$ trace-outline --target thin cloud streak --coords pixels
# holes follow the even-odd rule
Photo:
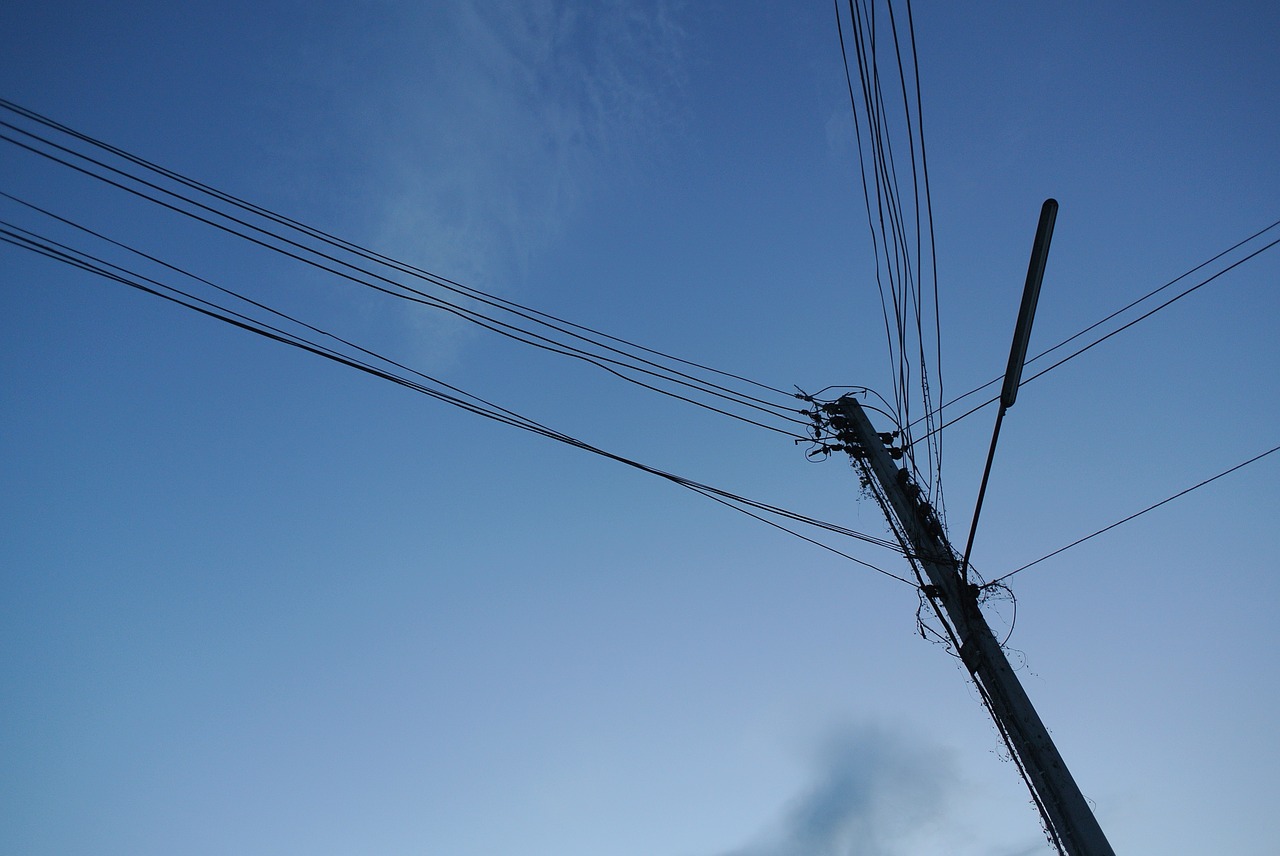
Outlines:
[[[389,253],[443,275],[492,292],[516,296],[520,290],[513,285],[580,215],[594,188],[646,166],[661,142],[682,82],[683,36],[669,2],[637,5],[620,0],[583,7],[548,1],[472,0],[416,18],[421,51],[408,82],[389,95],[392,119],[382,132],[388,154],[379,187],[377,243]],[[450,364],[472,332],[455,319],[415,311],[407,322],[422,357],[435,365]]]
[[[402,91],[385,231],[395,244],[447,275],[484,285],[523,270],[531,257],[555,238],[600,179],[642,158],[662,124],[662,108],[679,84],[682,37],[664,3],[639,14],[629,3],[613,2],[578,10],[549,0],[519,3],[477,0],[453,7],[442,32],[425,34],[424,50],[432,52],[413,90]]]

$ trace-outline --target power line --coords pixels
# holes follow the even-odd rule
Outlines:
[[[1124,518],[1098,530],[1001,576],[988,583],[983,587],[994,586],[1025,570],[1059,554],[1145,514],[1170,502],[1268,456],[1280,450],[1280,445],[1271,449],[1217,474]]]
[[[906,3],[917,108],[916,112],[920,145],[920,156],[923,178],[929,239],[935,345],[937,364],[937,395],[940,400],[943,396],[941,320],[935,234],[927,156],[927,149],[924,136],[923,111],[919,66],[911,1]],[[935,502],[936,511],[945,528],[946,522],[946,511],[942,487],[942,435],[938,431],[936,453],[936,479],[937,483]],[[933,430],[933,409],[930,402],[926,403],[926,429],[930,434]]]
[[[898,552],[896,543],[689,479],[611,452],[546,426],[333,335],[220,286],[214,286],[229,296],[240,299],[318,334],[353,348],[385,364],[381,366],[336,350],[300,335],[251,317],[152,278],[137,273],[0,220],[1,241],[135,289],[279,343],[288,345],[396,384],[483,417],[560,442],[656,476],[714,500],[758,520],[889,577],[915,587],[909,580],[866,562],[755,513],[760,512]],[[396,369],[413,374],[419,381],[396,374]],[[166,264],[171,270],[188,275],[179,268]]]
[[[789,393],[764,383],[662,352],[573,322],[461,283],[395,259],[226,192],[74,129],[6,99],[0,98],[0,108],[6,109],[114,155],[187,187],[320,240],[324,243],[435,284],[485,302],[492,301],[517,313],[528,313],[536,323],[554,322],[666,359],[742,382],[785,397]]]
[[[116,173],[288,245],[281,247],[199,214],[192,212],[52,155],[0,134],[1,139],[139,197],[299,262],[386,295],[441,310],[508,338],[543,349],[587,362],[631,383],[695,404],[745,422],[794,437],[799,435],[695,401],[684,396],[659,389],[610,368],[609,364],[620,366],[702,392],[803,425],[801,420],[776,412],[789,409],[774,405],[773,410],[739,399],[738,394],[723,387],[695,379],[689,381],[661,374],[641,366],[628,365],[608,356],[592,354],[574,346],[557,342],[509,323],[444,300],[326,253],[321,252],[190,199],[38,137],[41,141]],[[355,271],[377,281],[371,283],[348,271]],[[299,253],[312,253],[325,261],[319,261]],[[340,270],[325,263],[332,262],[348,270]],[[34,207],[9,195],[3,194],[16,201]],[[0,126],[13,127],[7,123],[0,122]],[[405,289],[407,295],[394,289]]]
[[[925,458],[918,462],[911,433],[913,409],[920,403],[927,429],[933,427],[935,384],[940,395],[942,370],[936,251],[923,124],[923,100],[911,7],[907,2],[907,49],[905,53],[893,3],[887,2],[888,26],[878,23],[875,0],[849,0],[845,3],[850,30],[847,39],[840,0],[833,2],[854,130],[862,190],[889,353],[896,425],[902,426],[908,465],[936,503],[941,504],[942,439],[940,433],[929,430],[923,438]],[[893,72],[882,78],[879,61],[881,37],[892,39]],[[906,160],[895,153],[894,136],[899,129],[905,131]],[[902,163],[909,163],[911,191],[909,201],[903,195]],[[892,85],[895,76],[901,111],[885,93],[885,79]],[[932,281],[930,307],[925,303],[923,283],[927,276]],[[928,314],[932,315],[931,337],[925,331]],[[928,253],[924,251],[926,220],[928,224]],[[858,88],[853,83],[856,64]]]
[[[833,0],[836,15],[837,31],[844,68],[849,99],[852,111],[855,140],[859,153],[858,164],[859,164],[865,211],[871,236],[871,244],[873,251],[875,276],[880,298],[886,338],[890,354],[890,362],[893,362],[895,350],[893,333],[889,318],[888,302],[885,298],[885,286],[881,276],[879,249],[873,217],[871,211],[871,193],[868,185],[866,165],[862,156],[863,146],[861,123],[858,114],[858,103],[854,92],[840,9],[840,0]],[[895,421],[901,423],[901,391],[896,377],[892,377],[892,387],[897,407]]]
[[[1030,364],[1061,348],[1172,286],[1191,275],[1272,230],[1280,226],[1279,219],[1208,259],[1063,340],[1026,361]],[[1277,245],[1280,240],[1276,240],[1252,252],[1220,271],[1187,288],[1160,305],[1063,358],[1044,369],[1022,380],[1021,386],[1056,368],[1104,341],[1136,324],[1222,276],[1224,274]],[[935,411],[939,415],[947,408],[972,395],[1001,381],[1003,377],[997,377],[947,402]],[[937,431],[956,423],[1000,399],[996,396],[977,405],[959,416],[945,421],[932,431]],[[921,417],[916,420],[917,424],[925,418]]]
[[[6,122],[0,124],[50,147],[258,234],[260,238],[169,202],[5,135],[0,137],[6,141],[103,182],[265,248],[385,294],[440,309],[495,332],[524,343],[590,363],[629,382],[792,437],[800,435],[689,398],[638,379],[625,372],[642,374],[781,419],[795,425],[804,425],[792,407],[777,404],[626,351],[607,342],[612,342],[693,368],[754,385],[791,398],[780,390],[619,339],[453,282],[374,253],[225,194],[84,135],[1,99],[0,105],[162,174],[279,224],[284,224],[332,247],[426,281],[624,358],[588,351],[442,299],[222,211]],[[377,281],[372,283],[351,274],[349,270]],[[608,341],[602,342],[574,330],[580,330]],[[345,269],[336,269],[325,262],[331,262]]]
[[[927,429],[933,428],[933,392],[930,382],[929,362],[923,325],[922,290],[925,266],[925,258],[922,248],[923,235],[921,226],[920,189],[921,182],[917,180],[915,133],[919,136],[919,157],[925,203],[928,214],[930,271],[932,276],[932,292],[936,369],[933,373],[938,385],[938,395],[942,390],[942,370],[940,312],[931,197],[928,179],[926,149],[924,140],[922,95],[911,5],[907,0],[907,8],[916,111],[915,128],[912,128],[910,103],[892,1],[887,4],[894,40],[911,151],[912,181],[915,192],[914,201],[917,279],[914,294],[916,340],[920,364],[920,388]],[[930,436],[927,448],[930,460],[926,463],[929,474],[928,485],[940,515],[944,514],[942,491],[942,436],[940,432]]]
[[[355,267],[344,261],[322,253],[318,253],[312,248],[304,246],[287,238],[283,238],[271,230],[267,230],[212,208],[188,197],[182,194],[176,193],[169,189],[160,186],[123,171],[83,154],[66,148],[43,138],[38,135],[34,135],[29,132],[6,123],[0,123],[29,137],[37,140],[53,147],[58,150],[93,164],[102,169],[105,169],[119,176],[141,184],[152,189],[164,194],[181,202],[185,202],[211,214],[218,216],[239,224],[254,231],[259,234],[274,239],[281,240],[288,245],[300,250],[313,253],[322,257],[332,260],[349,268]],[[271,246],[259,239],[239,231],[222,223],[213,222],[203,215],[182,209],[135,188],[126,186],[108,177],[91,171],[49,153],[33,149],[32,147],[8,137],[2,138],[23,148],[51,159],[63,165],[94,178],[104,181],[109,184],[123,190],[142,197],[171,210],[190,216],[199,221],[216,227],[251,241],[255,243],[278,252],[282,252],[289,257],[312,265],[328,272],[351,279],[352,277],[339,270],[335,270],[325,265],[316,263],[313,259],[300,258],[297,254],[287,250],[283,250],[279,247]],[[293,323],[303,324],[296,319],[273,310],[259,302],[251,300],[243,295],[240,295],[215,285],[188,272],[164,262],[151,255],[135,249],[112,239],[108,238],[100,233],[69,220],[30,203],[8,194],[3,195],[18,203],[58,220],[63,223],[92,235],[98,238],[109,242],[116,246],[137,254],[151,261],[161,264],[185,275],[190,276],[213,287],[218,288],[224,292],[239,299],[244,300],[255,306],[265,309]],[[337,359],[339,361],[367,371],[372,370],[369,365],[350,360],[335,354],[330,349],[319,348],[315,347],[315,343],[304,343],[292,337],[281,335],[277,328],[265,328],[263,329],[254,329],[254,332],[258,332],[268,336],[268,337],[318,353],[331,359]],[[799,515],[761,503],[757,503],[742,497],[737,497],[720,491],[718,501],[727,501],[731,504],[734,502],[741,502],[747,505],[803,523],[808,523],[812,525],[821,524],[821,522]],[[833,531],[842,534],[866,540],[878,546],[884,546],[894,549],[895,545],[882,539],[876,539],[849,530],[845,530],[841,527],[833,527],[829,524],[825,524],[820,528],[829,528]],[[355,345],[347,340],[332,335],[309,325],[302,325],[311,331],[320,333],[333,339],[347,346],[356,348],[366,355],[372,355],[392,364],[401,369],[407,368],[377,355],[373,352]],[[91,264],[86,264],[85,260],[81,259],[74,261],[69,261],[64,256],[53,255],[54,257],[95,273],[117,280],[121,280],[121,276],[117,274],[112,274],[104,270],[100,267],[96,267]],[[708,369],[698,364],[673,358],[656,351],[641,348],[648,353],[677,360],[687,365],[714,372],[721,375],[741,379],[743,379],[738,376],[712,369]],[[509,420],[500,420],[527,429],[535,430],[543,427],[521,419],[517,419],[513,421]],[[220,320],[229,321],[237,326],[246,327],[244,316],[236,314],[240,320],[238,321],[225,317],[215,316],[220,318]],[[684,483],[688,480],[680,480],[685,486],[702,492],[704,486],[700,486],[695,483]],[[390,285],[394,285],[404,287],[403,284],[385,279],[387,278],[374,276]],[[187,306],[209,314],[210,310],[192,306],[190,304],[180,300],[179,302]],[[369,285],[376,289],[386,292],[382,287],[375,284],[365,283],[360,284]],[[376,369],[372,369],[374,374],[385,377],[386,373]],[[467,409],[477,412],[481,415],[491,415],[483,411],[478,411],[474,408],[468,406]],[[135,162],[139,160],[133,156],[128,155],[128,153],[122,153],[128,159]],[[310,234],[323,234],[309,228],[302,227]],[[445,400],[453,404],[461,406],[458,401],[446,397]],[[631,344],[619,339],[608,337],[612,340],[631,346]],[[83,138],[86,136],[66,129],[71,133],[78,138]],[[558,432],[553,432],[555,439],[567,439],[563,436],[558,434]],[[766,521],[787,531],[791,531],[771,521]],[[708,489],[710,492],[706,495],[716,495],[717,492],[713,489]],[[125,282],[138,288],[139,284],[135,282]],[[255,206],[251,207],[257,211],[263,211],[266,209],[260,209]],[[45,248],[45,255],[52,255],[47,248]],[[861,560],[846,556],[854,561],[861,562]],[[154,289],[143,288],[145,290],[154,293]],[[819,542],[815,542],[827,549],[833,549],[821,544]],[[122,150],[112,149],[114,152],[121,153]],[[344,250],[347,247],[346,242],[342,242]],[[875,570],[884,573],[883,569],[875,568]],[[219,194],[220,198],[225,198],[226,194]],[[24,116],[31,112],[29,111],[23,111]],[[578,329],[590,330],[588,328],[578,327]],[[793,532],[792,534],[796,534],[800,537],[806,537]],[[434,379],[428,379],[437,383],[439,382]],[[537,433],[545,433],[544,431],[538,430]],[[194,300],[202,300],[199,298],[190,298]],[[4,106],[15,106],[5,103]],[[169,175],[177,175],[172,173],[165,172]],[[378,257],[380,261],[386,257]],[[282,222],[277,218],[273,217],[278,222]],[[898,579],[896,575],[888,574]],[[427,276],[434,277],[434,275],[427,274]],[[580,445],[575,442],[571,445]],[[663,390],[656,390],[660,392],[666,392]],[[294,221],[289,221],[292,226]],[[15,243],[11,239],[9,243]],[[361,268],[355,268],[358,270],[364,270]],[[634,382],[634,379],[626,378]],[[702,404],[699,402],[692,402],[698,404]],[[426,298],[426,295],[419,295]],[[534,310],[527,310],[533,313]],[[791,436],[798,436],[792,433]],[[390,260],[393,264],[395,260]],[[251,325],[245,329],[250,329]],[[806,538],[804,540],[814,540]],[[472,290],[468,289],[469,294]],[[427,391],[419,389],[418,391]],[[170,295],[169,299],[173,299]],[[598,334],[603,336],[606,334]],[[798,422],[800,420],[792,420]],[[633,464],[636,462],[628,462]],[[737,510],[744,510],[740,508]]]

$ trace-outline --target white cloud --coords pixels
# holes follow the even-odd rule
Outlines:
[[[584,4],[550,0],[471,0],[432,10],[399,9],[394,25],[384,24],[378,64],[344,83],[346,102],[357,121],[371,175],[365,208],[373,219],[369,240],[378,250],[470,286],[520,299],[517,283],[533,258],[552,247],[598,188],[631,180],[651,163],[649,152],[661,141],[681,89],[683,37],[668,0],[640,4],[626,0]],[[452,362],[473,329],[457,318],[432,311],[398,307],[388,319],[409,331],[416,357],[437,370]]]
[[[391,130],[394,168],[389,173],[384,232],[396,250],[443,274],[488,288],[522,271],[532,254],[545,248],[573,216],[590,190],[635,160],[652,137],[679,78],[681,38],[665,3],[638,5],[626,2],[575,4],[547,1],[474,0],[452,6],[450,13],[422,34],[424,57],[411,86],[398,92],[397,124]]]

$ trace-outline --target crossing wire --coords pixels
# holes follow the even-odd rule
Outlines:
[[[81,132],[6,99],[0,98],[0,107],[16,113],[190,188],[318,239],[325,243],[450,289],[484,301],[491,301],[521,313],[563,325],[666,359],[746,383],[782,396],[789,396],[787,392],[761,382],[662,352],[558,317],[447,278],[395,259],[228,193]]]
[[[805,425],[793,407],[774,404],[755,396],[624,351],[617,344],[723,377],[731,378],[791,398],[790,394],[748,379],[650,349],[465,286],[391,259],[241,200],[163,168],[6,101],[0,100],[1,106],[95,146],[277,224],[283,224],[325,244],[436,285],[633,361],[628,363],[600,353],[593,353],[446,301],[249,222],[78,152],[4,121],[1,125],[73,157],[255,232],[267,241],[154,196],[7,136],[0,136],[6,141],[130,193],[271,250],[391,296],[422,303],[456,315],[502,335],[587,362],[648,389],[656,388],[609,366],[621,367],[768,414],[798,426]],[[799,439],[798,434],[702,404],[698,405]],[[355,271],[386,285],[364,281],[345,271]],[[687,396],[656,390],[688,402]],[[324,262],[333,262],[347,270],[335,270]],[[325,261],[302,257],[299,252],[311,254]],[[287,246],[272,245],[271,239]]]
[[[196,202],[192,204],[283,242],[302,251],[314,253],[324,259],[364,274],[385,284],[371,283],[352,274],[270,243],[174,205],[57,157],[0,134],[0,139],[15,145],[171,210],[318,269],[390,296],[442,310],[496,333],[537,347],[586,361],[627,381],[767,429],[798,439],[805,439],[792,431],[787,431],[701,403],[680,395],[659,389],[613,370],[606,364],[623,365],[613,358],[590,354],[575,347],[556,343],[536,333],[530,333],[512,325],[440,299],[349,263],[257,227]],[[707,392],[717,397],[734,401],[733,395],[699,387],[679,378],[665,378],[679,385]],[[105,168],[185,201],[191,201],[172,192],[123,173],[99,162],[87,159]],[[665,377],[643,367],[629,366],[632,370],[658,377]],[[406,289],[410,294],[400,294],[387,285]],[[787,416],[788,420],[797,425],[805,425],[803,421]],[[739,402],[758,410],[765,409],[748,402]],[[55,144],[50,144],[64,151],[84,157]],[[13,127],[1,121],[0,126]],[[21,202],[8,194],[4,195]]]
[[[1015,575],[1104,533],[1108,532],[1143,515],[1258,461],[1280,450],[1280,446],[1276,446],[1226,470],[1219,473],[1092,533],[1076,540],[989,582],[984,587],[995,586]]]
[[[554,440],[669,481],[897,581],[916,587],[912,581],[797,532],[756,512],[768,514],[900,553],[896,543],[701,483],[622,456],[553,429],[382,356],[249,299],[226,287],[215,286],[224,293],[262,308],[318,334],[347,345],[387,365],[412,374],[421,380],[413,380],[388,369],[238,312],[39,235],[24,228],[0,220],[0,241],[37,253],[58,262],[138,290],[238,328],[342,364],[483,417]],[[171,270],[190,276],[179,268],[166,264]],[[433,389],[428,383],[445,388]]]
[[[1056,351],[1151,298],[1245,245],[1280,226],[1280,220],[1276,220],[1207,260],[1196,265],[1181,274],[1027,360],[1028,365]],[[1083,353],[1102,341],[1130,327],[1213,281],[1228,271],[1274,247],[1278,241],[1272,241],[1221,271],[1180,292],[1176,296],[1140,317],[1085,347],[1081,348],[1048,368],[1023,380],[1023,385],[1054,368]],[[996,377],[940,405],[934,412],[938,417],[947,408],[1001,381],[1003,377]],[[999,400],[996,396],[938,427],[946,427]],[[925,417],[919,417],[914,424],[923,421]]]
[[[1169,306],[1221,277],[1225,274],[1280,244],[1280,239],[1275,239],[1186,289],[1138,317],[1069,354],[1041,370],[1021,380],[1019,388],[1070,361],[1120,333],[1125,331]],[[939,431],[962,420],[999,400],[998,395],[975,406],[964,413],[941,424],[934,430]],[[1045,351],[1033,359],[1038,359],[1059,348],[1124,311],[1122,309]],[[1163,286],[1125,307],[1127,309],[1163,290],[1179,280],[1226,254],[1227,250]],[[949,402],[947,406],[999,381],[997,378]],[[1280,220],[1236,245],[1232,250],[1280,224]]]

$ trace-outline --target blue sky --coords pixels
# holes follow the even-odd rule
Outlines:
[[[28,854],[472,854],[700,856],[1048,853],[1032,806],[957,662],[916,634],[911,589],[646,474],[478,417],[4,245],[2,269],[0,619],[0,850]],[[634,341],[780,387],[862,384],[888,393],[890,376],[833,11],[826,3],[455,3],[54,4],[16,1],[0,27],[2,97],[231,193],[453,279]],[[1280,14],[1268,3],[916,4],[914,8],[936,230],[946,390],[961,393],[1002,372],[1041,200],[1062,204],[1030,350],[1041,351],[1280,219],[1280,65],[1273,50]],[[1270,853],[1275,844],[1278,672],[1275,455],[1012,578],[1018,614],[1010,644],[1027,688],[1118,853]],[[1005,421],[973,562],[995,577],[1276,445],[1280,250],[1270,250],[1023,389]],[[791,440],[628,386],[597,370],[530,350],[263,253],[3,145],[0,187],[601,447],[687,477],[882,537],[885,526],[845,463],[810,464]],[[994,416],[989,408],[946,429],[946,494],[953,539],[964,540]],[[902,574],[902,558],[830,535],[828,543]],[[53,232],[39,215],[0,199],[0,220]]]

